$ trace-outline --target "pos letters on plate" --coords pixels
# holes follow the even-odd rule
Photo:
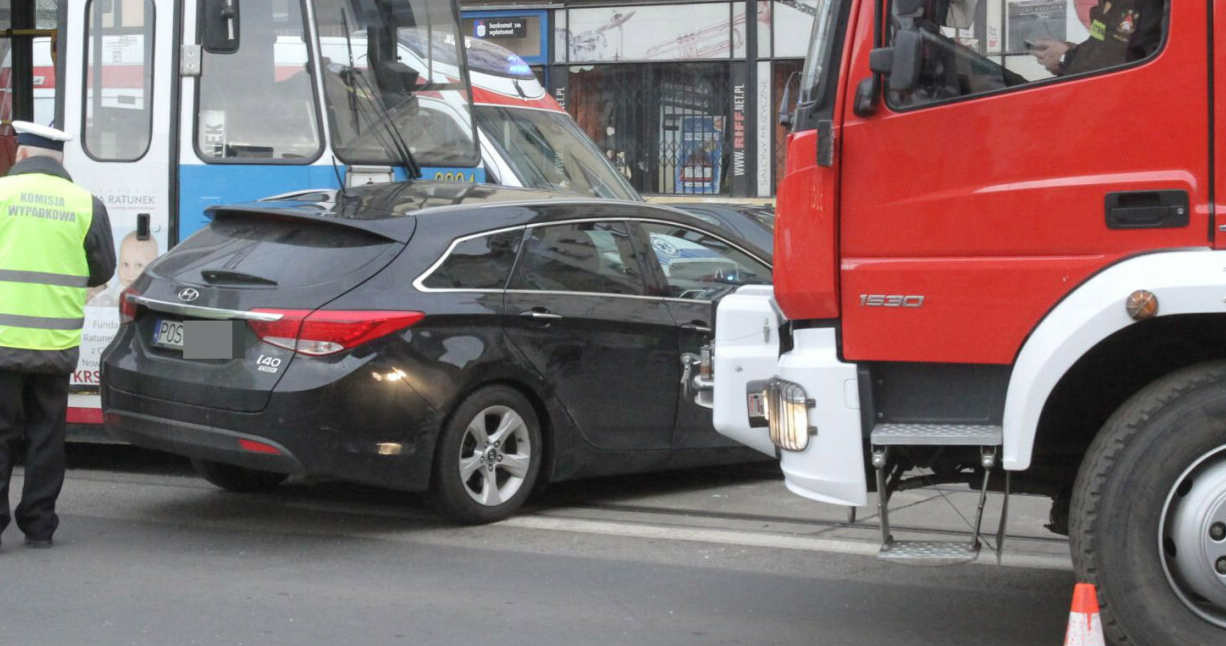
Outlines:
[[[184,359],[208,360],[233,359],[237,354],[236,342],[238,338],[233,321],[219,321],[191,320],[180,322],[162,320],[158,322],[155,332],[155,344],[181,348]]]

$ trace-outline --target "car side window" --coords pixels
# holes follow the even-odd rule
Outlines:
[[[641,295],[645,293],[645,286],[626,225],[620,222],[585,222],[544,226],[532,229],[527,237],[520,261],[510,285],[510,289]]]
[[[645,223],[644,227],[653,251],[667,282],[670,297],[705,300],[730,286],[750,284],[770,284],[772,272],[768,266],[722,240],[699,230],[675,224]]]
[[[1075,8],[1065,1],[1036,0],[977,1],[973,0],[892,0],[889,39],[894,51],[895,68],[887,77],[889,105],[896,108],[918,107],[1030,84],[1054,78],[1088,74],[1141,61],[1158,53],[1165,39],[1166,0],[1077,0]],[[900,70],[899,61],[913,61],[917,64]]]
[[[454,245],[445,259],[422,283],[425,287],[435,289],[502,289],[505,285],[516,256],[523,233],[523,229],[478,236],[463,240]]]

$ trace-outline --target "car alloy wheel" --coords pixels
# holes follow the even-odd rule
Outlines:
[[[495,405],[483,409],[470,421],[461,437],[458,468],[467,494],[477,503],[487,507],[495,507],[512,498],[523,486],[531,465],[533,449],[527,425],[521,416],[512,408],[502,405]]]

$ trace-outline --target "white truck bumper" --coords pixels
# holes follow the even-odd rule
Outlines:
[[[774,303],[770,286],[749,286],[725,297],[717,308],[713,358],[713,417],[716,431],[768,455],[778,455],[788,490],[812,500],[842,505],[866,505],[867,487],[855,365],[839,361],[835,328],[807,328],[793,332],[793,349],[780,355],[779,327],[785,322]],[[791,450],[777,446],[763,413],[761,391],[772,378],[802,387],[807,404],[799,415],[806,418],[811,431],[802,449]],[[756,395],[753,418],[751,422],[750,395]]]

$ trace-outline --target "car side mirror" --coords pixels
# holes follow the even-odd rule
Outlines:
[[[239,0],[202,0],[200,16],[203,28],[203,48],[205,52],[217,54],[231,54],[238,51],[240,40]]]
[[[923,36],[919,30],[898,30],[894,35],[891,47],[873,49],[870,54],[870,69],[877,74],[888,75],[886,86],[889,91],[908,91],[914,89],[918,83],[921,68]]]

